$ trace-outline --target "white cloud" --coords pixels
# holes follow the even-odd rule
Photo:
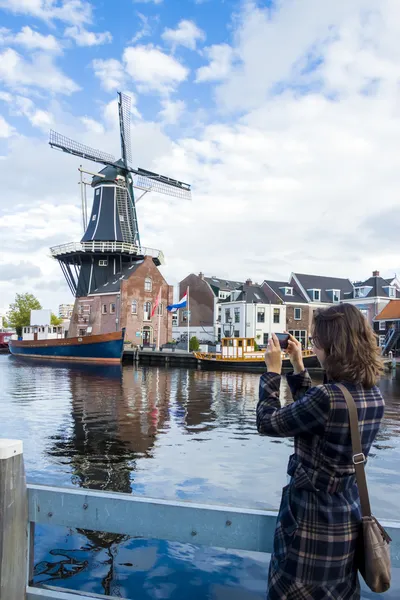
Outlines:
[[[177,124],[181,115],[185,111],[186,107],[186,103],[181,100],[173,101],[166,99],[161,102],[163,107],[159,114],[160,119],[166,124]]]
[[[92,20],[92,8],[90,3],[84,0],[0,0],[0,8],[7,10],[14,14],[21,15],[28,15],[46,21],[59,20],[63,22],[79,25],[85,23],[90,23]]]
[[[19,96],[15,96],[15,106],[17,109],[17,113],[21,114],[27,117],[30,122],[33,126],[43,130],[47,132],[50,127],[54,124],[54,120],[53,116],[50,112],[37,108],[31,99],[25,97]]]
[[[150,17],[139,12],[136,13],[138,17],[141,22],[141,27],[133,37],[130,43],[135,44],[142,38],[150,36],[152,33],[152,29],[150,23]],[[152,19],[158,22],[158,17]]]
[[[104,134],[104,126],[100,123],[91,118],[87,117],[81,117],[81,121],[84,125],[87,131],[92,132],[98,134]]]
[[[11,136],[15,131],[13,127],[8,123],[2,115],[0,115],[0,138],[7,138]]]
[[[208,65],[199,68],[196,73],[196,82],[216,81],[225,79],[230,74],[234,57],[234,52],[231,46],[227,44],[217,44],[204,49],[204,53],[210,61]]]
[[[149,4],[151,3],[157,5],[162,3],[164,1],[162,0],[133,0],[133,3],[136,4]]]
[[[175,48],[180,45],[188,48],[192,50],[196,49],[197,41],[204,41],[206,37],[205,34],[193,21],[184,19],[178,23],[177,29],[166,28],[160,37],[165,41]]]
[[[123,65],[117,59],[95,59],[92,64],[95,74],[100,80],[102,87],[107,91],[113,91],[119,89],[123,84],[125,80],[125,74]]]
[[[149,91],[168,92],[173,90],[188,77],[189,70],[177,60],[151,45],[140,45],[126,48],[123,55],[126,71],[136,83],[139,91]]]
[[[44,35],[32,29],[28,26],[24,26],[18,34],[14,34],[9,30],[4,28],[0,30],[0,44],[19,45],[32,50],[40,50],[52,52],[61,52],[61,46],[58,40],[52,35]]]
[[[78,46],[94,46],[101,45],[107,43],[111,43],[113,39],[111,33],[107,31],[98,33],[87,30],[83,27],[72,26],[65,29],[64,34],[65,37],[68,37],[74,40]]]
[[[21,86],[31,88],[39,88],[51,92],[69,95],[81,88],[71,79],[62,73],[54,64],[51,56],[41,53],[32,55],[31,59],[26,59],[11,48],[7,48],[2,52],[0,52],[0,81],[7,87],[19,90]]]

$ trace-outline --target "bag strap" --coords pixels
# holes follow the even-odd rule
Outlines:
[[[336,383],[337,387],[342,391],[348,408],[350,429],[351,436],[353,457],[352,458],[355,468],[356,479],[359,493],[362,517],[366,517],[371,516],[371,510],[368,489],[366,479],[365,468],[366,458],[362,450],[357,410],[356,404],[352,395],[344,385]]]

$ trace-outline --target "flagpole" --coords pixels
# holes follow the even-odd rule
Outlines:
[[[190,313],[189,294],[189,285],[187,288],[187,313],[188,329],[188,333],[187,337],[188,337],[187,347],[187,351],[190,352]]]
[[[159,298],[159,302],[157,310],[158,310],[158,326],[157,345],[157,351],[161,350],[160,349],[160,339],[161,319],[161,289],[160,287]]]

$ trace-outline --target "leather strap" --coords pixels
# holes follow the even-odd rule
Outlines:
[[[357,409],[356,404],[352,395],[343,384],[336,384],[343,394],[348,408],[350,429],[353,455],[353,461],[355,468],[356,479],[359,493],[362,517],[367,517],[371,516],[371,510],[368,489],[366,480],[365,467],[366,458],[363,453],[360,435]]]

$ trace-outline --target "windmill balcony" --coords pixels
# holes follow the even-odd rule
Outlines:
[[[159,250],[144,247],[140,247],[136,245],[124,242],[90,241],[88,242],[74,242],[53,247],[50,249],[53,258],[58,259],[74,253],[114,253],[130,255],[149,256],[153,258],[159,264],[165,264],[163,253]]]

